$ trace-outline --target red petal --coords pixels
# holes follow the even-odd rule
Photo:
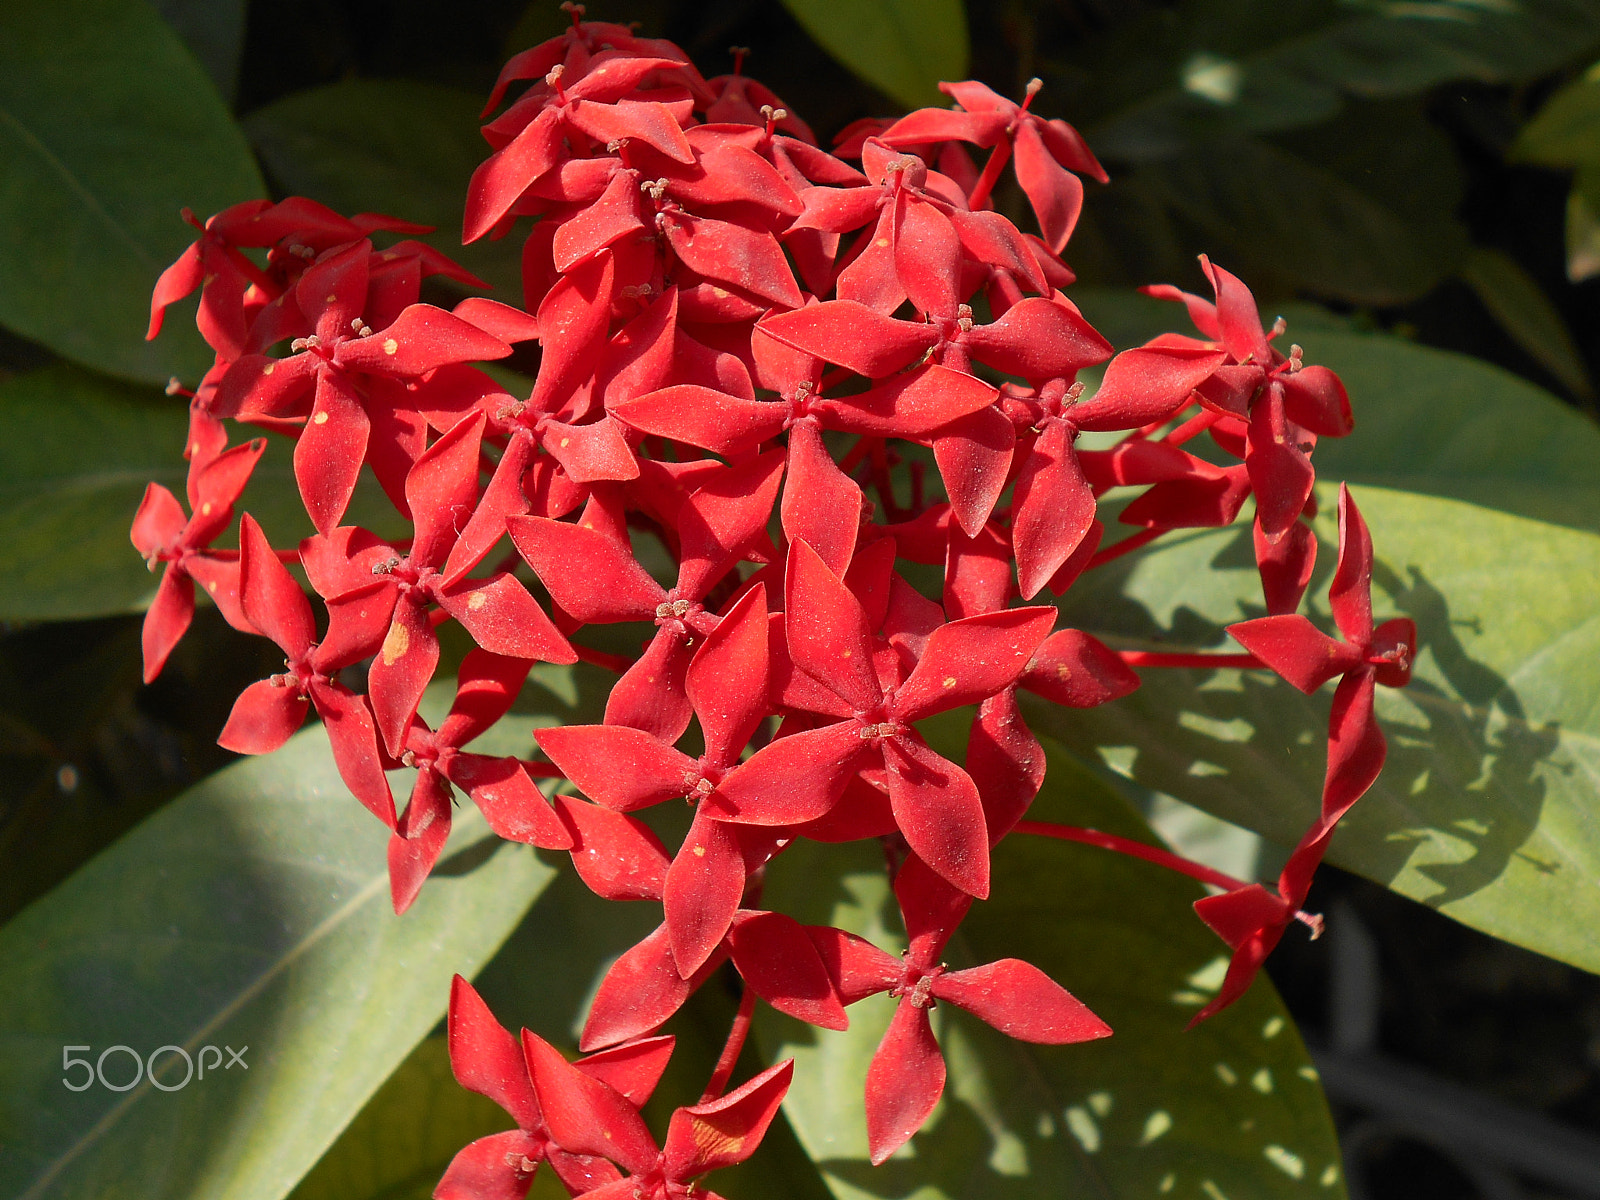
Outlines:
[[[310,418],[294,450],[294,473],[305,505],[319,533],[326,534],[337,525],[347,509],[366,451],[370,423],[361,401],[350,383],[333,370],[318,371],[316,395]]]
[[[1258,520],[1253,527],[1253,542],[1267,608],[1270,615],[1286,615],[1295,611],[1309,584],[1315,565],[1317,550],[1317,541],[1311,529],[1303,521],[1297,520],[1276,538],[1266,535]]]
[[[509,517],[507,524],[513,543],[551,593],[556,604],[582,624],[650,619],[667,594],[632,558],[631,548],[592,528],[535,516]]]
[[[1018,180],[1038,219],[1044,240],[1054,253],[1060,254],[1070,239],[1082,207],[1083,187],[1080,180],[1057,163],[1043,143],[1033,121],[1019,122],[1014,136],[1015,168]]]
[[[1290,614],[1255,619],[1228,627],[1229,632],[1238,643],[1299,690],[1310,693],[1332,678],[1359,667],[1362,661],[1360,650],[1322,634],[1304,615]]]
[[[461,1086],[494,1100],[525,1130],[536,1129],[540,1123],[540,1112],[518,1040],[500,1025],[471,984],[459,974],[453,977],[447,1020],[448,1047],[453,1074]]]
[[[530,505],[521,485],[534,449],[531,437],[514,433],[497,465],[489,484],[451,549],[443,570],[446,585],[454,584],[486,557],[506,531],[508,518],[527,514]]]
[[[694,384],[678,384],[612,405],[612,414],[629,425],[644,432],[664,436],[728,456],[737,455],[780,433],[788,416],[787,405],[738,397]]]
[[[1009,689],[983,702],[969,733],[965,764],[981,799],[990,845],[995,845],[1021,819],[1042,785],[1046,767],[1044,751],[1028,728],[1017,705],[1015,691]]]
[[[1135,348],[1117,355],[1108,366],[1099,389],[1092,396],[1073,407],[1070,413],[1073,423],[1083,430],[1116,430],[1140,427],[1171,416],[1187,403],[1192,392],[1227,360],[1224,354],[1204,348]]]
[[[745,913],[736,917],[728,940],[733,962],[749,988],[778,1011],[823,1028],[839,1030],[847,1028],[848,1020],[826,965],[806,929],[785,914],[771,912]]]
[[[1330,605],[1337,625],[1347,640],[1358,646],[1368,645],[1374,633],[1370,591],[1373,566],[1373,548],[1369,531],[1346,485],[1341,483],[1339,499],[1339,557],[1329,594]]]
[[[1024,599],[1032,599],[1044,587],[1078,547],[1095,521],[1096,502],[1073,448],[1070,429],[1065,421],[1051,420],[1034,444],[1018,475],[1013,496],[1012,535],[1020,591]]]
[[[644,228],[640,212],[640,193],[638,180],[632,171],[619,170],[612,178],[602,195],[562,224],[555,232],[552,244],[552,261],[558,271],[566,272],[583,259]]]
[[[322,255],[302,275],[294,291],[295,300],[305,318],[315,324],[318,336],[327,343],[349,335],[352,319],[360,317],[367,299],[372,249],[371,243],[362,239]]]
[[[239,754],[265,754],[276,750],[302,726],[308,709],[308,701],[297,689],[277,685],[270,680],[263,680],[249,686],[238,698],[218,739],[218,745]]]
[[[509,657],[569,665],[577,660],[576,653],[522,583],[509,573],[501,573],[487,580],[467,578],[438,592],[439,604],[461,623],[483,649]]]
[[[702,277],[731,285],[780,307],[794,309],[801,307],[804,301],[779,243],[769,232],[748,229],[727,222],[704,219],[682,214],[666,222],[665,231],[668,244],[685,266]]]
[[[1261,324],[1259,312],[1252,293],[1236,276],[1213,264],[1202,254],[1200,261],[1203,269],[1212,283],[1217,295],[1217,317],[1223,343],[1232,357],[1240,363],[1253,362],[1264,367],[1272,364],[1272,353]]]
[[[988,838],[981,800],[972,779],[959,767],[938,755],[913,734],[886,739],[883,748],[891,804],[900,828],[914,852],[941,876],[973,897],[985,898],[989,890]]]
[[[677,1109],[672,1116],[664,1149],[665,1173],[670,1180],[687,1181],[703,1173],[745,1161],[756,1151],[770,1124],[775,1118],[792,1079],[793,1059],[767,1069],[721,1099]]]
[[[641,1039],[594,1053],[576,1061],[573,1065],[580,1071],[607,1084],[636,1106],[643,1106],[653,1093],[669,1061],[675,1045],[675,1038],[669,1035]]]
[[[617,1090],[575,1068],[552,1046],[525,1028],[522,1032],[523,1050],[545,1120],[553,1141],[571,1153],[595,1155],[611,1159],[635,1175],[643,1172],[655,1164],[658,1151],[638,1111]]]
[[[403,310],[392,324],[376,333],[339,344],[334,360],[347,369],[377,374],[416,377],[443,365],[494,360],[509,356],[512,347],[494,335],[445,310],[426,304],[413,304]]]
[[[552,802],[574,830],[572,862],[587,886],[604,900],[661,900],[670,861],[658,837],[638,819],[615,813],[572,797],[556,795]]]
[[[508,345],[537,339],[539,335],[536,318],[517,307],[484,297],[468,297],[454,307],[453,314]]]
[[[666,929],[663,925],[625,953],[610,968],[600,984],[581,1036],[580,1045],[586,1050],[619,1042],[653,1031],[673,1015],[722,960],[719,954],[686,981],[679,975],[672,958]]]
[[[827,427],[847,432],[917,438],[989,406],[999,397],[995,388],[973,376],[931,362],[914,373],[896,377],[865,392],[835,399],[823,399],[820,404]]]
[[[701,773],[695,761],[650,734],[618,724],[556,727],[534,730],[535,741],[583,794],[615,811],[625,812],[688,795]]]
[[[871,379],[886,379],[921,358],[938,340],[937,328],[923,323],[896,320],[853,300],[834,300],[764,317],[758,327],[763,333],[819,359],[836,363]]]
[[[442,850],[450,832],[452,813],[451,787],[438,773],[430,769],[419,770],[411,799],[400,819],[388,847],[388,863],[393,905],[396,915],[403,914],[415,899]]]
[[[489,232],[506,214],[530,183],[555,165],[562,146],[563,133],[558,110],[551,109],[541,113],[510,142],[479,165],[469,183],[462,240],[468,244]]]
[[[862,490],[840,470],[823,442],[815,422],[807,420],[796,424],[790,431],[786,478],[780,511],[784,532],[793,543],[806,542],[834,574],[842,574],[853,555],[862,515]]]
[[[865,1091],[866,1119],[871,1161],[875,1166],[883,1163],[921,1127],[941,1097],[946,1077],[946,1066],[932,1033],[927,1011],[902,1000],[868,1068]]]
[[[234,505],[248,482],[256,464],[266,449],[266,440],[258,438],[217,455],[191,476],[191,498],[195,511],[185,531],[185,540],[192,549],[208,545],[231,523]]]
[[[884,699],[872,662],[873,646],[864,610],[840,578],[806,542],[797,540],[791,544],[787,575],[786,620],[789,654],[794,664],[848,703],[857,712],[869,711]]]
[[[767,700],[769,679],[768,618],[765,584],[757,584],[727,613],[696,652],[686,674],[685,691],[699,719],[704,736],[707,756],[727,764],[735,763],[741,750],[770,710]]]
[[[674,960],[679,974],[687,979],[706,962],[722,941],[737,911],[747,878],[743,856],[733,827],[713,819],[707,811],[698,811],[667,876],[664,897],[664,916]]]
[[[181,505],[169,490],[161,485],[151,482],[146,487],[130,531],[131,541],[142,556],[150,557],[162,550],[174,547],[184,531],[186,520]]]
[[[1010,1037],[1039,1044],[1069,1044],[1110,1036],[1111,1028],[1041,970],[1024,961],[1007,958],[978,967],[942,975],[932,984],[933,995],[962,1007]]]
[[[1375,681],[1372,669],[1364,669],[1345,676],[1336,691],[1330,716],[1328,762],[1323,792],[1321,821],[1326,827],[1338,820],[1376,781],[1386,757],[1386,743],[1373,711]]]
[[[806,926],[806,931],[824,964],[841,1002],[845,1005],[853,1004],[866,997],[888,991],[897,986],[903,973],[903,962],[858,936],[829,926]]]
[[[369,699],[378,729],[391,755],[398,756],[403,747],[406,733],[421,697],[431,679],[439,658],[438,640],[424,607],[411,595],[404,595],[396,605],[393,619],[381,648],[369,669]]]
[[[541,361],[533,393],[528,406],[535,412],[553,412],[565,403],[574,390],[594,375],[598,353],[603,349],[609,329],[615,273],[611,254],[601,254],[559,277],[538,305],[537,320],[541,333]]]
[[[1032,655],[1049,635],[1059,611],[1052,606],[1036,606],[998,611],[961,619],[941,626],[931,633],[914,670],[891,699],[890,710],[897,720],[910,724],[942,711],[980,701],[1010,686],[1024,672]]]
[[[545,1142],[517,1129],[477,1139],[456,1154],[432,1194],[434,1200],[524,1200],[534,1179],[538,1164],[545,1152]],[[523,1169],[522,1163],[528,1163],[531,1169]]]
[[[732,821],[757,825],[793,825],[816,819],[833,807],[846,785],[872,753],[872,744],[859,736],[860,723],[852,720],[775,739],[729,773],[706,803]]]
[[[639,467],[618,422],[608,415],[598,421],[579,426],[551,420],[541,430],[542,446],[558,460],[569,476],[577,483],[634,479],[639,475]]]
[[[448,775],[451,781],[468,793],[494,832],[502,838],[547,849],[568,850],[574,846],[573,833],[562,823],[516,758],[496,758],[469,753],[459,753],[451,760]]]
[[[279,560],[253,517],[247,514],[241,519],[240,534],[241,555],[240,602],[245,614],[255,628],[273,641],[293,660],[302,659],[309,651],[316,632],[310,604],[300,587]]]
[[[603,145],[621,139],[637,139],[677,162],[687,164],[694,163],[693,151],[671,110],[660,102],[619,99],[614,103],[598,103],[593,100],[577,99],[566,107],[567,119],[575,126]]]
[[[1015,431],[1009,419],[992,406],[974,412],[947,426],[933,441],[935,457],[954,512],[961,527],[969,536],[975,536],[988,519],[1006,483],[1015,443]]]
[[[477,502],[480,446],[486,418],[481,412],[462,420],[434,442],[412,467],[406,478],[405,493],[416,526],[409,557],[414,566],[436,568],[443,566],[460,528],[465,526]]]
[[[141,632],[141,643],[143,663],[143,681],[148,684],[160,674],[171,652],[191,624],[195,608],[194,581],[177,563],[169,563],[164,570],[154,598],[145,615]]]
[[[892,237],[896,272],[913,306],[922,312],[942,317],[954,316],[959,299],[957,294],[961,272],[961,245],[951,221],[939,209],[902,188],[897,195]]]
[[[1067,300],[1030,297],[1016,303],[991,325],[976,325],[961,340],[975,359],[1003,372],[1036,381],[1071,376],[1081,368],[1106,361],[1112,355],[1112,347]]]
[[[1348,396],[1340,378],[1326,367],[1312,365],[1278,377],[1285,393],[1285,408],[1289,419],[1320,436],[1339,437],[1349,434],[1354,427]]]
[[[344,782],[357,799],[392,830],[396,827],[397,820],[372,717],[364,700],[343,687],[313,681],[311,688],[311,697],[328,733],[335,763]]]
[[[688,727],[693,712],[685,691],[685,676],[693,654],[686,635],[663,626],[646,648],[645,652],[613,686],[607,701],[604,717],[605,724],[629,726],[650,733],[667,743],[676,742]]]
[[[1022,687],[1056,703],[1075,708],[1094,707],[1129,694],[1140,686],[1140,678],[1116,653],[1092,636],[1077,630],[1062,630],[1046,638],[1035,652],[1021,681]]]

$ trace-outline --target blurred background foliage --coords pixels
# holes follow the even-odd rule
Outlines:
[[[0,15],[0,116],[0,265],[0,407],[13,421],[0,449],[0,850],[0,920],[14,914],[179,791],[229,759],[212,741],[239,689],[276,667],[271,646],[237,637],[208,609],[156,685],[139,684],[137,615],[45,622],[42,618],[135,611],[150,588],[121,536],[99,538],[71,505],[90,495],[128,495],[162,469],[122,441],[117,474],[83,470],[80,451],[109,435],[94,398],[123,386],[82,374],[83,368],[128,381],[139,405],[168,405],[167,423],[181,422],[181,404],[155,390],[173,372],[193,383],[204,349],[181,333],[142,343],[149,285],[190,237],[174,211],[184,202],[204,213],[261,192],[307,194],[343,210],[380,209],[440,226],[433,240],[514,298],[519,290],[515,239],[460,249],[456,237],[465,182],[484,152],[475,115],[504,57],[560,30],[568,18],[544,0],[158,0],[13,0]],[[729,46],[750,47],[748,66],[826,139],[851,121],[941,101],[936,81],[969,74],[1016,98],[1035,75],[1045,82],[1033,110],[1074,122],[1111,172],[1110,187],[1089,183],[1084,217],[1066,255],[1085,288],[1169,282],[1204,291],[1194,257],[1203,250],[1249,281],[1264,309],[1314,302],[1354,329],[1376,329],[1495,362],[1594,414],[1600,330],[1600,0],[967,0],[595,0],[588,15],[677,40],[709,77],[730,70]],[[1383,940],[1393,1051],[1574,1122],[1600,1127],[1600,989],[1593,978],[1470,932],[1379,889],[1329,871],[1319,900],[1357,905]],[[24,585],[45,555],[69,556],[82,539],[96,603],[74,611]],[[1448,1166],[1400,1149],[1395,1196],[1460,1196]],[[167,79],[136,111],[106,78],[130,45]],[[1305,948],[1287,997],[1300,1020],[1319,1020],[1318,963]],[[51,126],[82,157],[48,162],[16,130]],[[443,1079],[438,1044],[425,1042],[405,1068],[427,1089]],[[17,377],[44,366],[62,389],[55,402]],[[161,120],[183,128],[179,150],[148,136]],[[1022,221],[1023,197],[1008,183],[995,203]],[[338,1191],[330,1166],[306,1195]],[[69,116],[51,101],[69,92],[83,102]],[[425,1195],[431,1158],[410,1183]]]

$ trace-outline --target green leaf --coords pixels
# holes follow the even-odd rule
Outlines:
[[[954,1006],[939,1005],[932,1015],[950,1071],[944,1099],[922,1134],[879,1169],[868,1166],[861,1096],[865,1072],[897,1001],[881,995],[852,1006],[846,1032],[818,1031],[758,1009],[757,1030],[768,1059],[796,1058],[795,1081],[784,1104],[791,1121],[839,1200],[873,1196],[964,1197],[1343,1196],[1338,1151],[1325,1102],[1307,1053],[1269,982],[1262,977],[1240,1003],[1191,1032],[1183,1027],[1220,982],[1227,952],[1188,907],[1202,890],[1186,878],[1097,849],[1015,834],[994,851],[994,895],[973,908],[947,953],[953,968],[1015,955],[1038,966],[1090,1006],[1116,1031],[1105,1041],[1075,1046],[1037,1046],[1010,1040]],[[834,923],[894,952],[905,945],[877,846],[824,847],[802,842],[772,864],[765,894],[774,906],[810,923]],[[1126,804],[1071,759],[1051,749],[1045,787],[1033,815],[1149,839],[1149,831]]]
[[[268,172],[288,191],[314,198],[344,213],[377,211],[438,227],[426,240],[494,285],[499,298],[516,304],[521,298],[520,238],[461,245],[462,215],[468,180],[489,151],[478,132],[483,97],[462,90],[407,80],[382,81],[354,79],[293,93],[250,114],[243,122]]]
[[[1519,133],[1509,155],[1512,159],[1556,167],[1571,167],[1600,158],[1600,67],[1593,67],[1581,77],[1555,93]]]
[[[318,1163],[291,1193],[292,1200],[428,1200],[455,1153],[477,1138],[514,1127],[514,1123],[493,1101],[460,1087],[451,1072],[446,1038],[440,1036],[423,1039],[385,1082]],[[557,1184],[553,1195],[564,1194]]]
[[[1600,532],[1600,487],[1595,480],[1594,463],[1600,460],[1600,432],[1593,422],[1539,388],[1500,368],[1465,355],[1419,346],[1391,336],[1339,330],[1315,309],[1290,310],[1283,340],[1303,343],[1306,362],[1324,364],[1339,372],[1350,394],[1357,427],[1348,438],[1321,440],[1314,455],[1320,477],[1458,499],[1503,512]],[[1127,293],[1097,290],[1074,290],[1087,317],[1120,348],[1136,345],[1165,330],[1193,332],[1180,306]]]
[[[245,141],[203,71],[177,37],[141,0],[14,0],[0,11],[0,214],[0,323],[62,355],[113,375],[163,384],[174,373],[194,383],[213,358],[199,337],[173,314],[173,330],[154,343],[144,343],[150,293],[159,274],[194,237],[177,213],[186,204],[202,216],[266,193]]]
[[[1463,265],[1463,278],[1472,287],[1478,298],[1515,341],[1576,397],[1591,398],[1594,392],[1584,361],[1555,305],[1523,268],[1502,250],[1475,246]]]
[[[967,77],[970,52],[965,7],[961,0],[862,0],[844,5],[828,0],[783,0],[784,5],[814,40],[859,77],[907,107],[944,106],[949,102],[937,88],[939,81],[957,81]]]
[[[1379,713],[1390,746],[1383,776],[1340,826],[1329,859],[1480,929],[1592,971],[1600,969],[1600,835],[1592,820],[1600,763],[1600,623],[1594,608],[1594,583],[1600,576],[1600,536],[1439,497],[1364,485],[1351,489],[1370,525],[1376,553],[1374,601],[1381,616],[1403,613],[1418,622],[1420,652],[1413,683],[1402,692],[1379,688]],[[1086,760],[1112,767],[1145,789],[1169,794],[1284,845],[1293,844],[1316,810],[1323,776],[1330,689],[1306,698],[1267,672],[1148,670],[1141,690],[1115,704],[1070,713],[1039,703],[1027,710],[1034,728],[1057,735]],[[1064,621],[1126,644],[1221,647],[1225,624],[1262,614],[1247,528],[1176,533],[1153,549],[1085,577],[1063,600]],[[1325,592],[1334,557],[1333,491],[1321,488],[1319,573],[1311,588],[1314,615],[1326,623]]]
[[[1600,7],[1570,0],[1524,0],[1512,6],[1478,0],[1424,0],[1420,3],[1356,3],[1333,5],[1323,0],[1193,0],[1173,12],[1165,7],[1130,25],[1116,39],[1122,53],[1105,54],[1105,46],[1085,47],[1080,64],[1099,75],[1109,63],[1119,68],[1136,46],[1146,59],[1133,80],[1104,79],[1105,88],[1084,89],[1087,104],[1098,90],[1101,118],[1089,131],[1091,144],[1111,158],[1142,162],[1183,152],[1197,140],[1281,131],[1316,123],[1337,113],[1349,98],[1382,99],[1416,95],[1450,79],[1502,83],[1531,78],[1560,66],[1600,42]]]
[[[306,730],[275,754],[232,766],[184,794],[0,930],[0,1055],[10,1066],[0,1086],[0,1192],[16,1197],[275,1200],[287,1193],[445,1010],[451,972],[472,975],[487,960],[553,874],[525,847],[499,843],[469,809],[421,897],[402,919],[390,910],[383,828],[350,797],[334,770],[324,733]],[[63,1086],[63,1046],[89,1046],[74,1053],[96,1061],[109,1046],[127,1046],[143,1058],[169,1044],[199,1058],[205,1046],[248,1048],[243,1070],[225,1054],[184,1085],[182,1058],[172,1049],[156,1061],[159,1090],[148,1077],[122,1094],[96,1084],[78,1094]],[[105,1060],[105,1075],[119,1085],[132,1075],[131,1055],[117,1050]]]
[[[14,620],[66,619],[139,610],[149,602],[158,583],[129,541],[129,528],[147,482],[158,482],[182,499],[187,465],[181,456],[188,421],[184,404],[154,391],[119,383],[61,365],[0,381],[0,414],[10,434],[0,445],[0,618]],[[288,546],[312,532],[293,480],[291,442],[274,435],[238,507],[255,513],[275,545]],[[349,520],[388,534],[402,532],[400,520],[370,477],[364,477]],[[226,534],[217,545],[237,544]]]
[[[1452,272],[1467,251],[1467,237],[1453,213],[1459,201],[1459,170],[1450,146],[1412,104],[1372,106],[1297,135],[1292,149],[1249,138],[1203,144],[1133,170],[1132,178],[1201,243],[1215,259],[1270,292],[1306,291],[1359,304],[1387,305],[1416,298]],[[1126,210],[1114,189],[1094,199],[1096,209]],[[1186,255],[1163,266],[1189,278],[1195,270]],[[1123,231],[1123,238],[1143,239],[1145,221]],[[1120,256],[1137,260],[1136,249]]]
[[[212,80],[221,96],[231,104],[237,91],[240,57],[245,29],[245,0],[152,0],[156,10],[179,35]]]

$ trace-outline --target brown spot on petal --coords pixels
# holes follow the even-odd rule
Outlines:
[[[397,622],[392,624],[381,648],[381,657],[385,666],[391,666],[409,650],[410,635],[404,626]]]

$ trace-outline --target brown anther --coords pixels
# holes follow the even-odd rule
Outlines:
[[[1310,930],[1310,940],[1316,940],[1322,936],[1325,931],[1325,925],[1324,918],[1319,914],[1312,914],[1301,910],[1294,914],[1295,919],[1306,925]]]
[[[974,322],[972,309],[969,305],[963,304],[958,306],[957,313],[957,325],[961,332],[966,333],[971,332]]]
[[[397,555],[374,563],[371,568],[371,573],[376,576],[391,574],[400,566],[401,560]]]
[[[1075,403],[1080,399],[1086,389],[1086,385],[1080,381],[1072,384],[1066,391],[1064,397],[1065,402],[1070,403]]]
[[[545,82],[552,87],[557,87],[565,72],[565,68],[563,64],[556,64],[547,73],[545,77]]]
[[[1275,320],[1270,332],[1270,336],[1274,337],[1279,336],[1285,332],[1287,328],[1287,324],[1285,318],[1280,315]]]
[[[1298,344],[1292,344],[1290,348],[1288,370],[1291,374],[1297,372],[1303,368],[1303,348]]]
[[[415,768],[417,764],[414,751],[406,748],[399,757],[399,761],[405,766],[411,768]]]
[[[560,6],[560,10],[569,14],[581,17],[586,14],[586,6],[581,3],[575,3],[574,0],[564,0]]]
[[[618,154],[629,142],[628,137],[619,137],[608,142],[606,148],[607,152],[611,154]]]
[[[1036,95],[1042,90],[1044,83],[1042,79],[1037,76],[1029,80],[1025,88],[1025,94],[1030,97]]]
[[[790,115],[786,109],[780,107],[771,110],[770,115],[768,119],[775,123],[785,121]]]
[[[936,1007],[936,1002],[932,996],[931,991],[936,975],[930,974],[921,977],[908,989],[903,993],[908,1002],[914,1007],[920,1009],[926,1009]]]
[[[297,243],[289,246],[286,252],[294,256],[309,260],[315,258],[315,251],[307,245]]]
[[[701,776],[695,783],[693,787],[693,792],[702,797],[710,795],[715,789],[715,784],[711,782],[708,778]]]
[[[641,181],[640,186],[641,192],[648,195],[652,201],[658,202],[662,200],[669,181],[665,177],[652,181]]]
[[[183,385],[177,376],[173,375],[169,380],[164,390],[166,395],[171,396],[177,395],[184,391]]]

